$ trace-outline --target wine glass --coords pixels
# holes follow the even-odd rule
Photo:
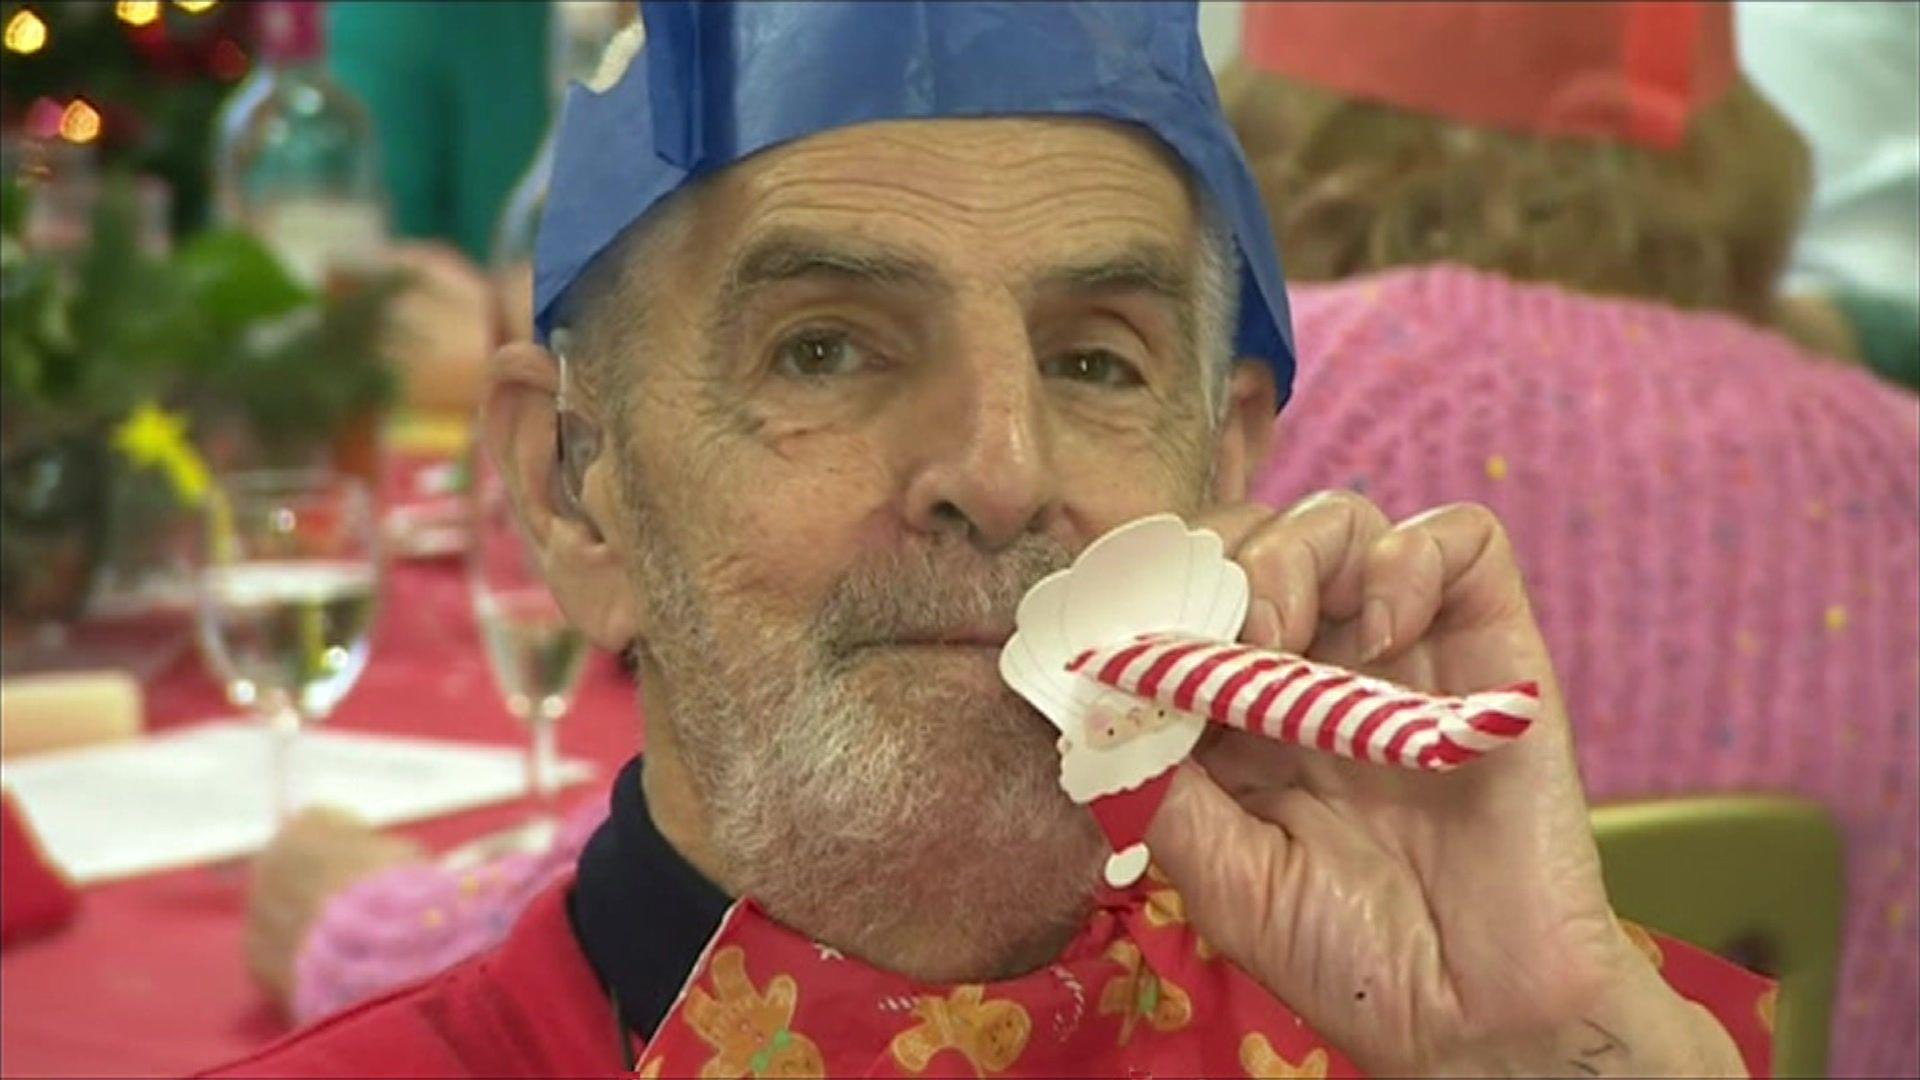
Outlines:
[[[197,624],[203,657],[226,686],[230,701],[259,713],[269,730],[269,780],[275,829],[284,824],[297,804],[291,757],[302,726],[327,718],[356,682],[367,662],[382,570],[375,511],[369,489],[357,478],[325,470],[245,471],[220,477],[207,499],[204,564],[198,578]]]
[[[555,805],[558,782],[557,726],[571,705],[585,667],[588,646],[584,635],[569,623],[545,583],[537,557],[515,516],[505,481],[482,446],[475,445],[468,454],[470,534],[467,555],[472,604],[492,673],[507,710],[528,728],[527,777],[531,811],[524,825],[490,844],[491,849],[541,850],[551,843],[559,825]]]

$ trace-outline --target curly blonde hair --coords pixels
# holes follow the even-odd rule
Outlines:
[[[1600,140],[1534,137],[1474,127],[1337,95],[1235,63],[1221,74],[1220,95],[1259,184],[1291,280],[1325,280],[1391,267],[1448,261],[1589,292],[1659,299],[1685,308],[1716,308],[1765,324],[1773,313],[1774,291],[1807,200],[1811,168],[1806,146],[1792,126],[1743,79],[1694,119],[1682,144],[1670,152]]]

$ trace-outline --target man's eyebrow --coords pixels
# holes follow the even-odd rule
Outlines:
[[[715,309],[717,322],[730,322],[754,293],[771,285],[806,279],[825,279],[884,287],[935,290],[941,287],[939,276],[931,264],[918,258],[866,242],[808,230],[786,228],[774,230],[749,242],[726,270]]]
[[[1109,293],[1142,292],[1173,300],[1187,300],[1193,289],[1193,275],[1173,250],[1161,244],[1142,241],[1124,246],[1112,252],[1043,269],[1035,276],[1038,289]]]

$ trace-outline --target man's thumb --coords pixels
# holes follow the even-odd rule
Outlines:
[[[1251,815],[1220,787],[1203,768],[1190,760],[1180,763],[1165,800],[1150,825],[1146,837],[1153,859],[1181,892],[1189,910],[1245,913],[1247,902],[1271,891],[1267,875],[1282,860],[1288,840],[1284,831]]]
[[[1279,980],[1281,957],[1274,951],[1293,936],[1284,924],[1292,911],[1278,902],[1284,869],[1295,840],[1280,826],[1254,816],[1222,789],[1202,767],[1189,760],[1181,764],[1166,798],[1148,830],[1147,841],[1153,858],[1181,895],[1185,912],[1195,931],[1272,991]]]

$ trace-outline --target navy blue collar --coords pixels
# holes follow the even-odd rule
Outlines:
[[[626,1026],[650,1041],[733,901],[680,855],[653,824],[640,782],[641,764],[638,755],[623,768],[611,787],[610,814],[584,846],[568,907],[575,936],[602,985],[618,1003]]]

